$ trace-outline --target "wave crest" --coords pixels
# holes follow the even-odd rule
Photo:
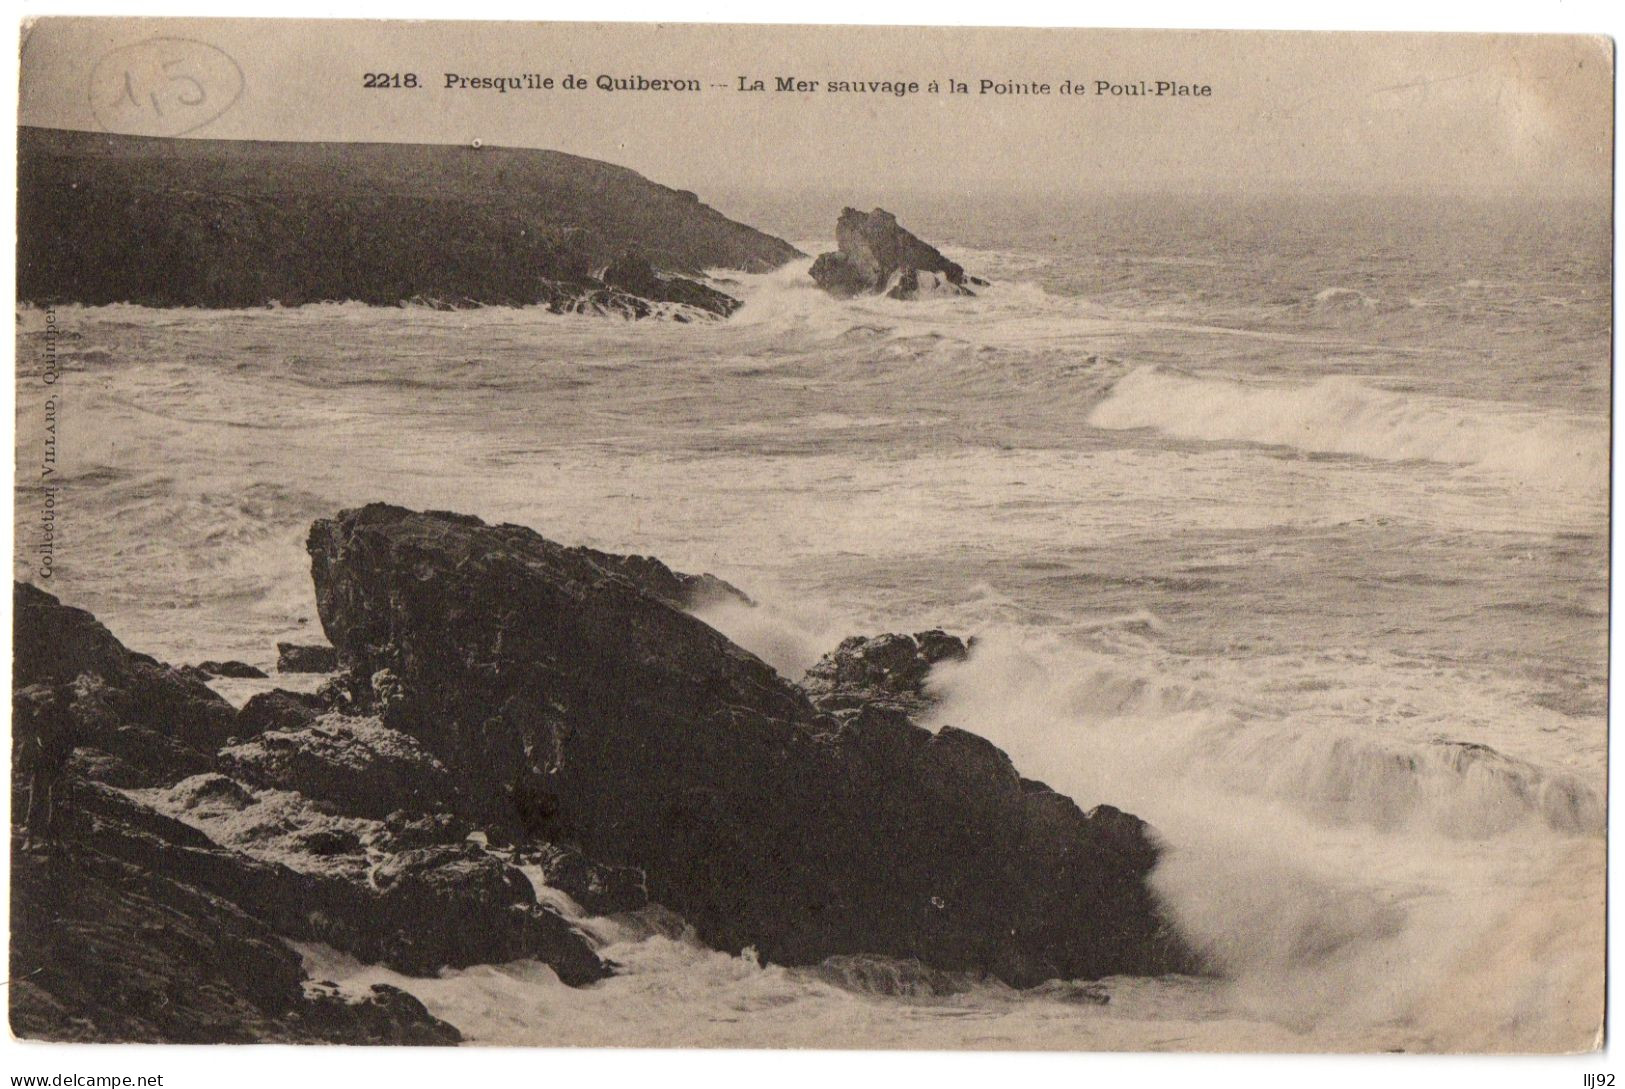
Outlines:
[[[1606,427],[1549,413],[1390,392],[1346,376],[1327,377],[1308,384],[1270,386],[1177,374],[1146,366],[1122,376],[1088,418],[1093,426],[1109,429],[1152,428],[1179,439],[1246,442],[1289,447],[1313,453],[1345,454],[1387,461],[1427,461],[1482,470],[1530,484],[1601,496],[1607,485],[1609,448]]]

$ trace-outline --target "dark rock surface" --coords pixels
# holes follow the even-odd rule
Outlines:
[[[649,898],[644,874],[637,867],[604,865],[590,860],[577,849],[549,843],[540,850],[537,859],[549,886],[566,893],[591,915],[606,915],[637,910],[647,905]]]
[[[934,701],[925,690],[925,681],[932,667],[942,661],[963,661],[968,655],[968,645],[957,637],[935,629],[911,635],[887,634],[871,637],[851,636],[809,669],[801,684],[816,706],[826,711],[841,712],[871,705],[895,708],[916,715],[928,709]]]
[[[277,646],[278,655],[277,670],[282,673],[327,673],[335,671],[338,667],[337,651],[330,646],[308,645],[280,642]]]
[[[373,871],[384,920],[404,934],[421,935],[430,947],[418,961],[419,970],[431,972],[446,964],[498,963],[528,957],[545,959],[567,985],[582,985],[607,977],[609,971],[578,933],[551,910],[537,905],[534,891],[524,875],[471,843],[419,847],[393,855]],[[423,934],[425,920],[433,920],[433,934]]]
[[[208,660],[192,666],[182,667],[182,671],[198,680],[204,680],[221,677],[239,679],[264,679],[269,676],[263,670],[249,664],[233,660],[220,661]]]
[[[884,293],[895,299],[912,299],[922,293],[972,295],[970,284],[986,284],[979,279],[967,276],[963,268],[899,225],[894,215],[878,208],[868,213],[845,207],[837,221],[837,250],[820,255],[811,267],[811,275],[822,288],[840,297]]]
[[[233,307],[353,300],[385,306],[409,302],[450,309],[471,305],[543,305],[560,312],[647,314],[650,300],[589,276],[630,250],[677,276],[698,276],[711,267],[765,272],[801,256],[791,245],[729,219],[683,191],[666,188],[614,164],[546,150],[432,145],[166,139],[20,127],[18,295],[20,301]],[[703,285],[687,280],[663,289],[724,307]]]
[[[14,588],[14,690],[37,684],[64,685],[87,673],[100,680],[92,699],[105,721],[145,728],[187,747],[210,753],[231,735],[236,712],[229,703],[203,683],[148,656],[129,651],[87,611],[63,606],[55,597],[28,584],[17,583]]]
[[[300,958],[260,920],[221,897],[141,866],[92,852],[46,857],[12,852],[9,1014],[12,1031],[20,1037],[64,1041],[208,1043],[236,1042],[457,1043],[457,1029],[431,1016],[415,999],[391,988],[354,1003],[338,996],[307,993]]]
[[[233,731],[238,738],[251,737],[269,729],[296,730],[315,720],[326,708],[323,700],[312,694],[292,692],[284,689],[274,689],[251,696],[237,713]]]
[[[529,956],[548,962],[571,986],[592,982],[609,973],[588,939],[549,907],[537,904],[522,874],[472,845],[457,843],[454,854],[404,857],[432,840],[465,836],[468,824],[448,815],[392,814],[388,824],[356,815],[392,803],[441,804],[447,775],[417,742],[370,721],[300,719],[293,730],[259,729],[251,740],[219,744],[245,725],[225,701],[182,673],[127,649],[92,616],[26,584],[14,586],[16,634],[14,721],[28,734],[46,701],[68,709],[68,747],[55,790],[58,835],[68,849],[43,856],[13,848],[13,961],[12,1024],[18,1034],[41,1038],[197,1042],[224,1040],[451,1041],[456,1033],[404,996],[377,993],[357,1001],[301,998],[299,961],[277,937],[315,941],[410,974]],[[12,813],[18,821],[26,811],[30,777],[13,755]],[[270,707],[316,713],[291,693],[269,693]],[[221,767],[257,779],[261,788],[218,773]],[[394,879],[381,887],[374,872],[389,867]]]
[[[382,829],[373,837],[372,845],[391,851],[404,851],[412,848],[444,844],[462,844],[473,830],[471,823],[452,814],[414,814],[405,810],[399,810],[385,817]]]
[[[324,942],[368,962],[379,962],[409,974],[431,974],[442,968],[531,957],[551,964],[565,983],[579,985],[608,975],[586,938],[555,912],[511,890],[531,891],[522,874],[469,843],[445,844],[443,852],[425,856],[418,847],[400,849],[381,822],[332,814],[294,793],[256,791],[221,774],[186,779],[164,793],[137,800],[103,793],[84,802],[92,810],[114,809],[118,817],[101,849],[170,872],[170,867],[267,919],[281,934]],[[132,842],[121,826],[139,824],[162,842]],[[386,882],[379,879],[386,870],[405,879]],[[194,849],[177,857],[177,845]]]
[[[728,317],[742,304],[729,295],[688,278],[662,274],[655,269],[646,257],[633,250],[621,255],[605,269],[602,279],[606,285],[645,300],[680,304],[723,317]]]
[[[265,730],[246,742],[222,748],[216,758],[221,771],[260,787],[295,791],[310,799],[327,802],[343,813],[381,819],[398,810],[434,811],[448,808],[455,789],[444,767],[412,737],[387,728],[375,719],[330,714],[296,730]]]
[[[640,590],[677,609],[692,611],[723,602],[732,602],[749,606],[755,605],[752,599],[740,589],[709,573],[694,575],[674,571],[657,558],[638,555],[618,555],[579,546],[571,550],[604,570],[626,577]]]
[[[421,1002],[407,992],[387,984],[373,984],[367,994],[357,998],[339,993],[337,989],[323,984],[306,986],[312,1009],[303,1016],[305,1020],[323,1029],[330,1023],[341,1027],[345,1037],[335,1042],[371,1045],[446,1046],[461,1043],[462,1035],[456,1028],[431,1016]]]
[[[1158,850],[1146,828],[1104,808],[1086,814],[1068,799],[1018,775],[1003,751],[977,736],[947,727],[934,735],[891,706],[864,707],[842,721],[817,709],[802,691],[712,629],[585,554],[513,525],[488,526],[470,517],[373,505],[315,523],[308,540],[321,620],[354,678],[389,669],[405,693],[389,724],[420,739],[452,771],[471,820],[506,820],[512,782],[532,780],[554,799],[560,836],[596,861],[642,869],[651,899],[684,915],[708,943],[734,952],[750,944],[772,962],[803,964],[846,952],[912,957],[938,970],[989,972],[1012,984],[1189,969],[1197,963],[1164,922],[1145,880]]]
[[[379,888],[368,876],[375,868],[354,828],[366,829],[365,822],[323,821],[314,810],[268,803],[245,786],[223,776],[210,775],[181,782],[164,798],[135,799],[99,783],[72,783],[73,841],[97,854],[127,862],[232,903],[285,937],[322,942],[369,962],[382,963],[408,974],[431,974],[443,968],[532,957],[551,964],[565,983],[578,986],[609,974],[585,937],[551,909],[492,891],[524,883],[523,876],[495,859],[483,856],[506,875],[500,882],[487,873],[471,881],[462,852],[479,848],[460,843],[453,854],[402,863],[411,873],[393,892]]]

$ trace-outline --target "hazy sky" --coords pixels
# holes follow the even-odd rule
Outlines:
[[[1528,190],[1596,195],[1606,192],[1610,171],[1612,52],[1600,37],[1278,34],[1227,32],[723,27],[567,24],[54,19],[25,28],[20,120],[32,125],[159,132],[189,109],[208,111],[193,137],[460,142],[554,148],[622,163],[665,183],[692,189],[855,186],[867,191],[1017,188],[1037,191],[1356,189]],[[548,90],[446,90],[446,73],[483,77],[567,75],[698,79],[699,94]],[[1087,85],[1165,80],[1212,87],[1207,98],[1056,94],[1068,79]],[[834,79],[919,81],[918,95],[830,93],[823,86]],[[741,93],[733,89],[739,77],[820,79],[818,93]],[[975,93],[980,80],[1050,83],[1052,94],[999,97]],[[364,89],[367,72],[417,74],[419,89]],[[926,83],[951,77],[970,84],[971,94],[928,93]],[[141,45],[155,36],[206,43]],[[235,104],[213,117],[234,90],[241,72]]]

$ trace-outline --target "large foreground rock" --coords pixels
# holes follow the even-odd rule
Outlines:
[[[450,770],[473,820],[503,820],[518,797],[546,797],[555,833],[598,862],[642,869],[650,899],[681,912],[712,945],[735,951],[751,945],[773,962],[810,963],[848,952],[913,957],[934,968],[990,972],[1013,984],[1191,968],[1195,961],[1168,928],[1145,882],[1158,850],[1143,822],[1105,806],[1089,813],[1041,784],[1022,779],[1004,752],[973,734],[947,727],[933,736],[894,707],[863,707],[841,720],[824,713],[764,663],[608,564],[513,525],[489,526],[475,518],[374,505],[314,523],[308,540],[321,620],[358,694],[383,669],[399,684],[387,723],[419,738]]]
[[[234,715],[230,705],[186,674],[126,648],[95,617],[29,585],[15,585],[14,738],[36,735],[68,740],[55,794],[65,852],[43,857],[13,849],[12,955],[12,1025],[19,1034],[39,1038],[189,1042],[236,1040],[338,1040],[346,1042],[449,1042],[456,1031],[430,1017],[408,996],[385,990],[357,1001],[302,991],[300,962],[278,938],[315,941],[410,974],[524,957],[544,960],[571,986],[593,982],[609,974],[587,937],[536,897],[520,872],[462,840],[469,826],[447,814],[391,812],[393,806],[436,807],[453,787],[448,773],[417,741],[371,720],[319,713],[291,693],[277,694],[254,715]],[[14,757],[11,784],[13,821],[26,813],[29,779]],[[252,738],[219,745],[233,731]]]
[[[458,1030],[430,1015],[421,1003],[394,988],[378,987],[358,1001],[309,987],[299,957],[265,924],[223,898],[149,869],[91,851],[70,857],[14,854],[11,872],[10,1025],[16,1036],[64,1041],[208,1043],[239,1042],[301,1042],[447,1044],[460,1041]]]
[[[911,299],[923,294],[973,295],[969,283],[985,284],[977,278],[967,276],[963,268],[899,225],[894,215],[878,208],[868,213],[845,207],[837,222],[838,250],[820,255],[810,269],[813,279],[827,291],[841,297],[883,293],[896,299]]]
[[[38,684],[63,685],[87,674],[99,680],[94,699],[106,722],[137,727],[154,735],[199,751],[211,752],[231,735],[235,717],[233,706],[202,682],[151,657],[128,650],[89,611],[62,605],[56,597],[29,584],[15,583],[13,690]]]

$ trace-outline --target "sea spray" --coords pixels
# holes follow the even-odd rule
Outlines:
[[[932,687],[943,699],[931,719],[980,732],[1005,748],[1025,774],[1042,779],[1087,806],[1107,799],[1151,821],[1166,848],[1152,884],[1181,929],[1227,978],[1241,1009],[1315,1033],[1326,1018],[1378,1028],[1406,1025],[1413,1006],[1452,969],[1469,944],[1487,933],[1530,886],[1544,882],[1552,851],[1603,832],[1601,804],[1588,786],[1485,754],[1463,761],[1460,748],[1390,749],[1359,738],[1312,738],[1241,713],[1217,693],[1130,675],[1054,638],[997,631],[983,635],[968,661],[937,666]]]

